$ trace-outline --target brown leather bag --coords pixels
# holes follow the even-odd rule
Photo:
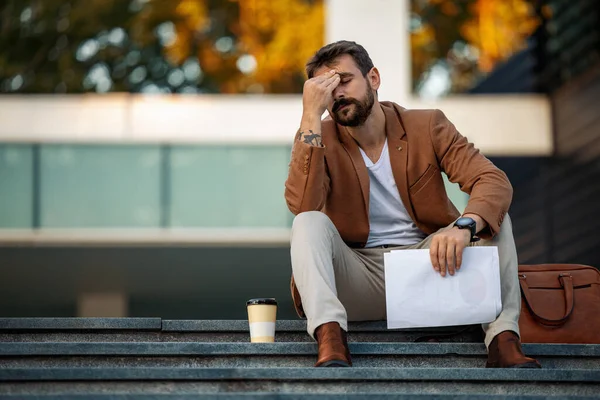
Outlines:
[[[521,314],[519,322],[521,341],[525,343],[569,343],[600,344],[600,270],[589,266],[570,264],[545,264],[541,265],[519,265],[519,279],[522,296]]]

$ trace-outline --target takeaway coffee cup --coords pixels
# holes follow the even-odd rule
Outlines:
[[[273,298],[256,298],[247,301],[247,308],[250,332],[250,336],[251,342],[274,342],[277,305],[277,301]]]

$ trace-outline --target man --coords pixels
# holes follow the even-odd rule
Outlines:
[[[512,188],[505,174],[498,169],[464,138],[440,110],[408,110],[390,102],[378,102],[377,91],[382,81],[365,48],[353,42],[341,41],[322,47],[306,65],[308,79],[304,86],[302,119],[293,147],[285,194],[289,209],[295,214],[291,237],[292,295],[299,315],[307,317],[308,333],[317,340],[319,349],[317,366],[352,366],[346,338],[347,321],[386,320],[383,254],[393,249],[430,249],[431,265],[442,277],[459,273],[463,249],[470,244],[498,246],[503,310],[494,322],[483,325],[488,353],[487,367],[540,368],[539,362],[523,355],[519,338],[520,295],[517,272],[517,258],[510,219],[506,215],[512,196]],[[445,172],[452,182],[456,182],[471,197],[462,217],[446,195],[441,172]],[[330,116],[322,121],[321,117],[326,109]]]

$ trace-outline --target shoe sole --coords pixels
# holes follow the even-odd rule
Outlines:
[[[528,362],[526,363],[509,366],[503,367],[496,364],[486,364],[486,368],[509,368],[530,369],[538,369],[542,368],[541,365],[533,362]]]
[[[319,367],[350,367],[350,365],[346,362],[339,360],[330,360],[318,366]]]

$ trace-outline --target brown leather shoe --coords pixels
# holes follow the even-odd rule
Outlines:
[[[488,348],[488,359],[486,364],[486,368],[541,368],[540,364],[537,360],[525,356],[522,350],[520,340],[517,334],[512,331],[504,331],[495,336]]]
[[[347,337],[346,333],[337,322],[329,322],[319,326],[315,331],[315,337],[318,343],[318,360],[314,367],[349,367],[352,365],[349,351],[347,343]]]

